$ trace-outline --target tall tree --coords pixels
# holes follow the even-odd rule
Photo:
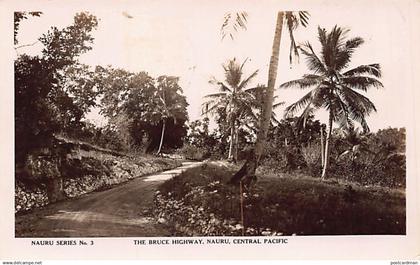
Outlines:
[[[370,87],[383,87],[382,83],[377,78],[381,77],[380,64],[361,65],[350,70],[345,70],[349,65],[352,56],[356,48],[365,42],[359,37],[351,38],[346,40],[348,30],[335,26],[329,33],[324,29],[318,27],[318,37],[321,44],[321,52],[320,56],[316,55],[310,43],[305,43],[300,49],[302,53],[306,56],[306,62],[309,69],[312,73],[304,75],[301,79],[293,80],[282,84],[281,87],[286,88],[291,87],[306,88],[315,87],[295,103],[286,108],[286,115],[293,115],[298,111],[303,109],[302,117],[306,116],[312,113],[315,109],[323,108],[328,111],[328,125],[325,146],[324,164],[321,178],[326,179],[329,162],[329,153],[331,134],[333,126],[333,121],[339,123],[340,127],[351,129],[355,126],[353,121],[359,122],[364,131],[370,131],[365,118],[373,111],[376,111],[374,104],[365,96],[355,90],[367,91]]]
[[[87,13],[77,13],[74,18],[74,24],[60,30],[54,26],[38,40],[45,46],[41,56],[29,56],[24,54],[15,59],[15,129],[16,139],[20,139],[16,143],[16,159],[22,161],[31,150],[48,145],[53,135],[65,126],[65,121],[78,122],[83,116],[88,108],[93,105],[92,83],[80,87],[77,94],[66,81],[71,79],[77,83],[76,75],[68,75],[71,68],[76,69],[78,64],[78,56],[90,50],[93,39],[90,32],[96,28],[98,23],[96,17]],[[15,13],[15,29],[24,16]]]
[[[161,135],[159,144],[158,149],[156,154],[159,154],[161,152],[164,140],[166,125],[171,120],[175,125],[179,122],[183,124],[187,119],[187,115],[186,108],[187,104],[185,96],[181,95],[182,93],[182,89],[179,85],[179,78],[171,76],[160,76],[157,80],[157,90],[155,95],[157,100],[156,105],[157,107],[155,111],[157,112],[159,121],[162,125]]]
[[[245,182],[248,183],[255,179],[255,172],[262,154],[267,135],[269,129],[273,106],[274,96],[274,89],[277,76],[278,63],[279,59],[279,52],[283,28],[284,24],[287,27],[291,42],[289,60],[291,61],[294,55],[298,55],[298,49],[293,34],[293,32],[299,25],[306,26],[308,21],[309,14],[305,11],[294,12],[290,11],[281,11],[277,13],[276,24],[269,67],[267,87],[265,95],[258,133],[253,154],[248,159],[242,167],[230,180],[231,183],[236,183],[245,178]]]
[[[235,159],[234,154],[235,142],[237,138],[238,129],[241,119],[244,116],[254,115],[254,109],[258,107],[258,103],[256,102],[255,98],[246,88],[249,84],[256,76],[258,74],[258,70],[255,71],[247,77],[244,77],[243,68],[247,60],[246,60],[240,65],[235,58],[223,65],[225,76],[225,80],[224,82],[214,79],[209,82],[216,85],[219,87],[219,92],[204,96],[208,100],[203,104],[204,108],[203,114],[217,114],[222,109],[226,114],[230,129],[230,144],[229,148],[228,159]]]

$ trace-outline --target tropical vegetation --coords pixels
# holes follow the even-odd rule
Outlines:
[[[319,51],[309,42],[300,43],[293,35],[299,26],[306,27],[309,22],[309,12],[278,11],[277,15],[266,82],[258,84],[259,70],[246,71],[250,59],[241,60],[232,57],[223,64],[224,77],[212,77],[208,84],[215,91],[204,96],[200,118],[190,121],[187,110],[189,104],[183,90],[185,82],[180,77],[162,73],[154,77],[145,70],[135,72],[113,66],[87,65],[80,62],[80,56],[92,50],[95,32],[101,21],[89,12],[76,13],[72,24],[62,28],[52,27],[37,40],[43,50],[37,55],[21,54],[21,49],[29,44],[20,44],[19,27],[22,21],[42,16],[42,12],[16,12],[14,26],[15,62],[15,144],[17,193],[24,195],[19,202],[26,210],[33,209],[24,202],[37,200],[25,187],[26,182],[42,191],[42,198],[34,207],[42,206],[64,198],[50,196],[58,189],[68,189],[70,181],[72,193],[79,194],[137,177],[136,170],[147,172],[143,167],[155,169],[153,161],[164,161],[173,166],[185,161],[206,161],[199,167],[184,172],[156,187],[154,216],[163,223],[172,224],[176,235],[236,235],[405,234],[406,128],[386,128],[371,132],[368,124],[369,116],[376,111],[375,100],[367,93],[370,88],[383,88],[381,67],[378,62],[354,66],[351,61],[364,40],[360,37],[349,37],[349,30],[338,26],[328,30],[318,26]],[[300,78],[277,84],[280,51],[288,34],[290,42],[288,62],[302,55],[308,72]],[[231,38],[241,29],[247,30],[249,14],[245,12],[226,13],[221,29],[222,39]],[[281,94],[292,87],[306,91],[300,99],[286,107],[284,113],[275,110],[288,100]],[[105,122],[100,125],[86,119],[92,111],[98,112]],[[79,173],[88,176],[88,180],[64,181],[55,176],[72,178]],[[132,168],[121,161],[145,157]],[[117,168],[122,175],[110,182],[115,177],[109,168]],[[322,121],[322,111],[328,115],[326,125]],[[85,159],[92,150],[99,155]]]
[[[319,57],[313,50],[312,45],[308,42],[300,47],[301,52],[305,55],[308,68],[312,73],[306,74],[300,79],[289,81],[280,86],[284,88],[294,87],[303,88],[315,87],[299,100],[286,108],[285,115],[294,115],[298,111],[303,109],[302,117],[305,118],[319,108],[325,108],[328,113],[328,126],[325,144],[324,164],[321,178],[326,178],[329,163],[330,143],[331,135],[333,127],[333,122],[339,123],[340,128],[351,131],[354,130],[354,121],[358,122],[362,127],[364,132],[368,132],[369,128],[365,118],[372,112],[377,110],[374,105],[366,96],[356,91],[358,90],[366,92],[369,88],[374,87],[378,88],[383,86],[381,82],[377,79],[381,77],[380,64],[374,64],[363,65],[350,69],[345,69],[349,66],[351,58],[356,49],[364,42],[362,38],[357,37],[346,40],[346,33],[349,31],[336,26],[329,33],[324,29],[318,27],[318,37],[321,44],[321,54]]]

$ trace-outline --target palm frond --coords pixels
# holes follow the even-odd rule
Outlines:
[[[223,98],[227,96],[227,93],[226,92],[222,92],[220,93],[215,93],[204,96],[204,98],[208,98],[212,99],[217,98],[222,98],[223,96]]]
[[[344,77],[340,80],[342,84],[351,88],[359,89],[365,91],[366,91],[371,87],[379,88],[384,86],[383,85],[378,79],[372,77],[364,76],[347,76],[349,77]]]
[[[308,104],[305,108],[302,113],[299,117],[297,121],[296,127],[297,125],[298,130],[301,130],[305,128],[306,126],[307,121],[313,114],[316,108],[311,104]]]
[[[356,110],[363,114],[364,115],[368,115],[372,112],[376,112],[377,110],[373,102],[370,100],[365,96],[355,91],[349,87],[343,86],[343,87],[340,91],[339,89],[340,96],[342,96],[346,102],[351,108]]]
[[[245,89],[244,92],[251,94],[255,99],[257,101],[262,103],[264,101],[264,97],[266,89],[267,88],[263,85],[258,85],[257,87],[253,87],[248,89]]]
[[[298,111],[306,107],[310,104],[311,104],[314,96],[315,93],[316,95],[316,90],[319,88],[315,88],[315,89],[309,92],[300,99],[294,103],[288,106],[285,110],[284,117],[287,118],[294,116]]]
[[[241,82],[240,83],[238,87],[238,90],[241,90],[246,87],[249,83],[250,82],[256,77],[259,71],[260,70],[257,70],[255,71],[249,76]]]
[[[348,87],[343,87],[339,92],[341,97],[345,102],[348,108],[349,116],[352,120],[355,120],[360,123],[364,131],[364,132],[368,132],[369,128],[365,119],[370,113],[374,111],[376,112],[376,108],[372,102],[366,97]]]
[[[319,39],[320,39],[322,46],[321,50],[322,58],[324,63],[330,71],[337,69],[337,60],[340,56],[340,53],[343,49],[345,42],[344,42],[346,34],[349,30],[341,28],[336,25],[328,34],[325,29],[318,28]]]
[[[284,105],[286,103],[283,101],[281,102],[280,102],[273,104],[273,109],[277,109],[279,107]]]
[[[306,27],[308,23],[309,17],[309,13],[306,11],[302,11],[296,12],[289,11],[285,12],[285,19],[290,39],[289,64],[293,62],[293,57],[299,58],[299,51],[298,46],[295,40],[293,32],[296,30],[300,23],[303,27]]]
[[[327,69],[323,62],[315,53],[313,49],[311,43],[307,42],[302,45],[304,47],[299,47],[300,51],[306,56],[306,63],[309,69],[315,73],[327,73]]]
[[[272,124],[276,125],[280,124],[280,122],[277,118],[274,112],[272,112],[271,119]]]
[[[345,49],[351,51],[349,50],[353,51],[357,48],[364,43],[364,42],[363,38],[360,37],[356,37],[346,41],[345,45]]]
[[[361,113],[354,111],[353,111],[349,114],[351,119],[357,121],[362,127],[364,133],[366,133],[370,131],[370,129],[367,123],[365,118],[366,116],[361,114]]]
[[[351,131],[355,127],[353,122],[347,112],[347,115],[344,115],[340,116],[337,122],[339,125],[339,129],[343,130],[344,131]]]
[[[295,87],[303,89],[313,86],[318,85],[322,82],[323,78],[322,76],[311,74],[307,74],[309,75],[304,75],[303,78],[286,82],[280,85],[280,88],[288,88]]]
[[[222,92],[232,92],[232,91],[227,85],[222,82],[217,80],[215,77],[211,77],[211,79],[209,81],[210,84],[219,86],[219,90]]]
[[[244,106],[240,109],[240,113],[242,116],[249,117],[257,121],[258,121],[258,116],[252,107],[244,107]]]
[[[248,60],[248,58],[246,58],[241,65],[239,69],[240,69],[241,73],[245,64]]]
[[[299,18],[299,20],[302,26],[305,27],[308,25],[309,16],[310,16],[309,12],[305,11],[300,11],[298,12]]]
[[[327,42],[327,32],[325,28],[320,28],[322,27],[318,26],[318,40],[320,41],[322,49],[322,55],[323,55],[326,53],[327,47],[329,45]],[[328,66],[327,61],[326,61],[324,56],[323,56],[321,58],[323,64],[327,66]]]
[[[207,114],[215,114],[219,108],[227,108],[230,102],[230,101],[228,98],[224,97],[217,97],[217,96],[203,103],[202,104],[202,115]]]
[[[363,39],[359,37],[357,37],[349,40],[345,42],[345,44],[338,47],[338,50],[335,56],[335,61],[334,68],[338,71],[339,71],[347,67],[350,61],[351,57],[354,52],[354,50],[362,44],[365,43]]]
[[[244,11],[240,11],[242,12],[229,13],[225,14],[223,22],[220,30],[221,34],[221,39],[223,40],[228,34],[233,41],[234,38],[234,33],[238,32],[239,28],[240,29],[246,30],[247,28],[246,23],[247,25],[248,13]]]
[[[331,104],[333,108],[333,117],[334,121],[338,123],[340,129],[348,130],[354,127],[354,123],[352,121],[349,116],[351,110],[348,105],[346,101],[335,91],[334,96],[331,100]]]
[[[299,54],[296,42],[294,38],[294,36],[293,31],[296,30],[297,26],[299,25],[299,21],[297,17],[293,14],[294,13],[290,11],[285,13],[287,27],[290,39],[290,44],[289,59],[289,63],[292,63],[293,59],[293,54],[297,59],[299,55]]]
[[[223,83],[222,82],[218,84],[220,85],[219,89],[220,91],[224,92],[228,92],[232,93],[233,92],[232,89],[231,89]]]
[[[342,74],[345,76],[355,76],[363,74],[367,74],[380,78],[382,74],[381,73],[381,68],[379,64],[371,64],[367,65],[361,65],[357,67],[347,71]]]
[[[242,90],[246,92],[254,95],[258,93],[263,93],[266,88],[266,86],[262,85],[258,85],[255,87],[249,88]]]

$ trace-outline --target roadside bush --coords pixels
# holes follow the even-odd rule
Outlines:
[[[179,153],[185,157],[186,159],[195,160],[202,160],[204,157],[204,152],[201,148],[188,144],[184,144],[184,145],[180,150],[179,148]]]
[[[313,177],[318,176],[320,176],[322,168],[321,163],[321,147],[319,144],[311,143],[309,145],[301,147],[301,152],[304,160],[305,160],[308,171]]]
[[[330,171],[331,175],[336,178],[358,183],[362,185],[376,185],[393,188],[404,188],[406,184],[406,167],[405,144],[405,129],[387,128],[374,133],[365,135],[350,134],[349,136],[340,138],[336,136],[333,141],[332,148]]]
[[[349,156],[339,159],[335,162],[331,168],[332,175],[336,178],[358,183],[362,185],[376,185],[393,188],[404,188],[406,183],[405,156],[406,155],[392,154],[382,159],[372,154],[363,153],[356,156],[350,154]]]
[[[305,166],[305,161],[298,147],[291,145],[286,146],[282,146],[268,145],[263,156],[261,160],[261,166],[273,172],[290,172],[294,170],[300,169]]]

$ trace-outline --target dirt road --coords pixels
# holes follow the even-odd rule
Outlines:
[[[153,200],[154,194],[160,184],[166,180],[180,173],[188,168],[198,166],[202,163],[196,162],[188,162],[175,169],[152,175],[145,177],[140,177],[108,190],[87,194],[77,199],[56,203],[24,215],[17,216],[15,229],[16,237],[120,237],[151,236],[168,236],[170,235],[163,225],[157,224],[147,211],[153,206]]]

